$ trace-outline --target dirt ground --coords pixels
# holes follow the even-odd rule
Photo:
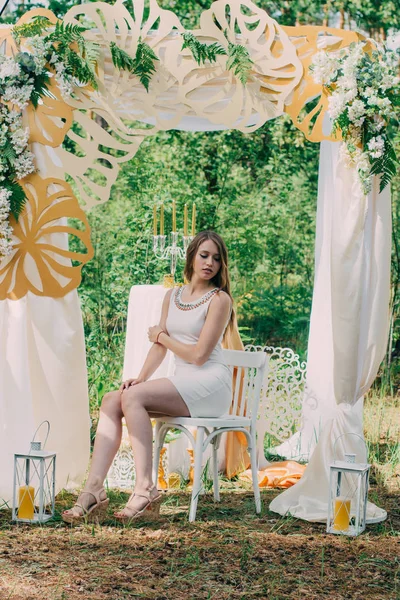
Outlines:
[[[224,599],[331,599],[400,600],[400,494],[398,490],[386,491],[372,487],[370,498],[388,511],[388,519],[384,523],[368,527],[365,533],[354,539],[325,534],[325,526],[288,518],[282,518],[266,509],[277,491],[262,491],[264,509],[260,518],[255,515],[252,493],[239,489],[222,492],[220,504],[215,504],[210,494],[200,497],[197,522],[191,525],[187,520],[190,495],[186,492],[169,493],[165,498],[159,520],[125,527],[115,522],[113,518],[101,525],[82,525],[72,528],[57,520],[44,526],[11,525],[10,511],[0,511],[0,600],[120,600],[135,598],[158,600]],[[72,495],[63,492],[57,499],[57,515],[75,499]],[[126,494],[112,494],[110,514],[128,498]]]

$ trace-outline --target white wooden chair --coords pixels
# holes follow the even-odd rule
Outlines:
[[[157,475],[161,449],[168,430],[172,428],[180,430],[186,434],[190,441],[194,450],[194,477],[189,516],[189,521],[195,521],[198,501],[198,497],[202,490],[201,476],[202,472],[202,456],[208,445],[212,443],[212,464],[214,497],[215,501],[220,501],[219,488],[217,453],[221,434],[230,431],[241,431],[246,435],[251,462],[252,478],[256,509],[256,513],[261,513],[261,502],[258,481],[258,472],[256,442],[256,429],[259,401],[266,366],[268,358],[265,352],[250,352],[231,350],[224,350],[224,360],[231,370],[234,384],[230,414],[219,418],[161,417],[156,419],[153,467],[154,482]],[[187,427],[197,427],[195,438]],[[236,376],[233,375],[236,366]]]

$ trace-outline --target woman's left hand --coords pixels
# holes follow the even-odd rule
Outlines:
[[[148,329],[148,338],[150,342],[155,343],[157,342],[157,337],[163,330],[160,326],[156,325],[158,326],[153,326]]]

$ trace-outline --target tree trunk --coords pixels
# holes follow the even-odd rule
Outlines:
[[[343,6],[340,10],[340,17],[339,24],[339,28],[342,29],[344,28],[345,16],[345,12]]]

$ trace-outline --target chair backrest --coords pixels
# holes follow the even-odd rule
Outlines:
[[[231,370],[233,379],[232,402],[230,414],[238,416],[245,416],[251,419],[255,423],[257,419],[259,402],[265,370],[268,362],[268,355],[264,352],[249,352],[234,350],[224,350],[223,351],[225,362]]]

